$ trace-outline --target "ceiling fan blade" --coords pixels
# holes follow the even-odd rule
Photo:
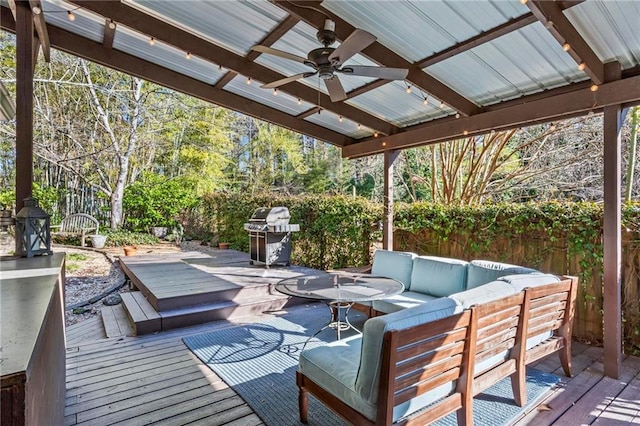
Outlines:
[[[336,48],[334,52],[330,54],[328,58],[334,66],[339,66],[349,59],[355,54],[358,53],[371,44],[376,41],[376,37],[366,31],[360,29],[356,29]]]
[[[314,72],[307,72],[305,73],[301,73],[275,81],[270,83],[264,84],[259,87],[267,89],[272,88],[276,88],[299,79],[309,77],[317,73]]]
[[[334,75],[332,78],[324,80],[326,86],[329,93],[330,98],[332,102],[338,102],[347,99],[347,96],[341,83],[338,77]]]
[[[273,55],[305,64],[308,65],[313,66],[311,62],[306,58],[293,54],[276,49],[267,46],[259,45],[254,45],[251,49],[259,52]]]
[[[408,74],[408,69],[383,67],[348,65],[336,71],[346,74],[360,76],[371,77],[390,80],[404,80]]]

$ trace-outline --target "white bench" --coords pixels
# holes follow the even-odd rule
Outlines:
[[[99,224],[98,220],[88,214],[82,213],[78,213],[67,216],[63,219],[59,225],[52,225],[52,234],[59,235],[79,235],[81,239],[81,246],[85,248],[85,238],[89,235],[98,235],[99,228]]]

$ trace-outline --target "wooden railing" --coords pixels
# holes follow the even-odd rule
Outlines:
[[[561,237],[552,240],[532,235],[522,235],[517,238],[511,237],[494,239],[486,249],[469,235],[450,235],[447,240],[442,240],[435,234],[427,230],[412,233],[397,229],[394,233],[394,250],[411,251],[421,254],[442,256],[468,260],[475,259],[484,259],[501,261],[530,267],[558,275],[574,275],[580,277],[573,333],[574,338],[591,343],[601,343],[603,338],[603,282],[602,259],[584,262],[579,255],[570,253],[568,240]],[[640,351],[640,232],[623,232],[622,272],[622,299],[624,342],[627,351]],[[594,245],[601,246],[601,241],[592,241]]]

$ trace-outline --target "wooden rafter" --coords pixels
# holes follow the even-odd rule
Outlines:
[[[467,116],[477,113],[480,109],[477,105],[430,75],[426,73],[417,65],[411,63],[378,42],[375,42],[361,52],[372,60],[384,66],[409,69],[407,80],[415,86],[448,104],[462,115]],[[309,7],[300,7],[288,1],[281,1],[271,0],[278,6],[289,13],[298,17],[316,28],[322,28],[327,15],[335,22],[335,30],[339,39],[344,40],[354,31],[355,27],[321,6],[320,2],[304,2],[304,6],[312,4],[314,9],[320,10],[324,13],[319,13]]]
[[[470,117],[462,117],[458,119],[438,120],[411,128],[401,133],[382,138],[369,138],[343,148],[343,157],[356,157],[380,153],[388,149],[400,149],[435,143],[471,135],[487,133],[493,130],[504,130],[586,114],[591,111],[601,111],[605,106],[621,104],[640,104],[640,74],[601,85],[597,92],[592,92],[588,86],[582,85],[574,91],[520,103],[507,107],[484,112]]]
[[[531,13],[526,14],[512,19],[503,24],[479,34],[416,62],[419,67],[425,68],[440,62],[493,40],[504,35],[522,28],[531,24],[537,22],[537,18]]]
[[[161,85],[181,92],[243,113],[331,143],[338,146],[353,143],[353,139],[339,133],[307,121],[296,118],[286,113],[224,90],[216,89],[210,85],[131,55],[112,49],[108,49],[100,44],[56,27],[50,26],[49,31],[51,45],[56,48],[91,61]],[[0,17],[1,28],[15,33],[15,23],[8,8],[2,6]]]
[[[72,0],[71,3],[127,26],[134,28],[143,33],[188,52],[194,55],[251,78],[256,81],[276,81],[284,76],[268,68],[249,60],[226,49],[176,27],[168,23],[118,1],[87,1]],[[389,135],[400,130],[388,122],[342,102],[332,102],[329,97],[323,93],[319,93],[311,87],[299,82],[293,82],[279,88],[281,91],[341,115],[370,128]]]
[[[564,14],[560,5],[555,2],[539,0],[531,0],[526,3],[533,14],[545,27],[575,61],[578,65],[591,79],[596,84],[602,84],[604,81],[604,64],[595,53]]]
[[[268,46],[272,45],[297,24],[300,20],[295,17],[289,16],[282,21],[268,34],[259,42],[257,44]],[[232,80],[238,74],[234,71],[228,71],[221,80],[216,83],[216,88],[222,88]],[[252,50],[246,56],[247,59],[253,61],[260,55],[260,53]]]
[[[105,22],[103,36],[103,41],[102,46],[110,50],[113,46],[113,42],[115,35],[117,25],[114,21],[110,19],[106,19]]]
[[[29,3],[31,7],[34,22],[34,26],[38,37],[38,41],[42,49],[43,54],[46,62],[50,62],[50,46],[46,23],[45,24],[44,14],[40,0],[30,0]]]
[[[420,67],[425,68],[459,54],[496,39],[511,32],[516,31],[533,23],[539,20],[530,12],[510,20],[502,24],[456,44],[419,61],[416,62]],[[562,10],[569,8],[581,3],[586,0],[576,0],[570,1],[556,2]]]
[[[308,117],[318,113],[322,111],[322,109],[321,108],[316,106],[316,107],[311,108],[308,110],[297,115],[296,118],[300,119],[304,119]]]

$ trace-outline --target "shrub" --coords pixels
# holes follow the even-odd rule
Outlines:
[[[124,226],[131,231],[145,232],[152,226],[175,227],[178,223],[179,214],[184,210],[194,205],[196,201],[193,183],[181,178],[170,179],[154,173],[146,173],[137,181],[125,189],[123,200],[123,207],[125,215]]]

